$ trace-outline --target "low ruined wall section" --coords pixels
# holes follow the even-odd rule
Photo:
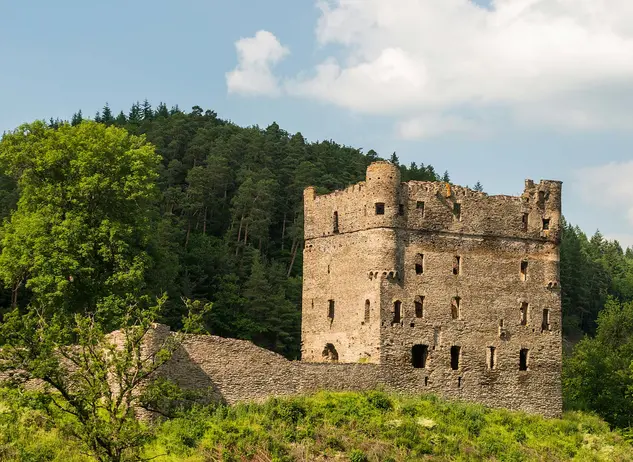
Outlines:
[[[425,387],[424,371],[386,365],[371,364],[310,363],[290,361],[277,354],[258,347],[247,341],[200,335],[190,335],[185,338],[182,346],[163,368],[160,373],[186,389],[209,392],[215,400],[230,404],[248,401],[261,402],[273,396],[293,396],[325,390],[340,391],[361,391],[379,388],[409,394],[416,394],[430,391],[449,397],[467,400],[472,398],[458,390],[446,390]],[[478,397],[477,401],[495,407],[520,407],[524,410],[550,416],[559,415],[560,409],[545,405],[537,397],[525,396],[526,400],[521,402],[504,397],[488,395],[485,400]]]

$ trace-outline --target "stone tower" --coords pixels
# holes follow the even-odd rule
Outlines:
[[[440,182],[401,182],[399,168],[385,161],[368,166],[366,181],[320,197],[311,186],[304,191],[305,231],[302,338],[302,360],[308,362],[373,363],[383,365],[391,383],[405,376],[431,391],[495,405],[529,410],[533,403],[559,410],[562,405],[560,376],[562,353],[559,253],[561,210],[561,181],[526,181],[522,196],[493,196]]]

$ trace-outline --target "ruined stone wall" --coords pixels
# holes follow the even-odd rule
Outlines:
[[[249,401],[260,402],[274,396],[289,396],[306,394],[323,390],[342,391],[361,391],[382,388],[389,391],[411,394],[433,392],[442,396],[484,403],[490,406],[524,410],[549,416],[556,416],[560,412],[546,401],[535,399],[530,395],[516,397],[500,396],[495,399],[480,399],[456,388],[450,389],[438,386],[434,383],[429,386],[424,385],[424,371],[420,369],[402,368],[396,365],[383,364],[308,363],[288,360],[279,355],[258,347],[247,341],[202,335],[188,335],[181,347],[161,370],[161,374],[184,388],[207,392],[211,399],[230,404]]]

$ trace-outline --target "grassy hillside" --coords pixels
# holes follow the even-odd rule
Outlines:
[[[478,405],[449,403],[432,396],[408,398],[373,392],[369,393],[320,393],[314,396],[289,399],[273,399],[264,404],[199,409],[160,424],[158,440],[146,449],[146,455],[164,461],[307,461],[336,460],[357,462],[370,461],[407,461],[420,460],[449,461],[488,460],[511,461],[559,461],[567,460],[590,461],[633,461],[633,448],[618,434],[610,431],[607,425],[597,417],[579,413],[568,413],[561,419],[550,420],[502,410],[490,410]],[[21,406],[14,392],[0,392],[0,461],[90,461],[76,444],[62,436],[62,431],[49,427],[44,412]]]

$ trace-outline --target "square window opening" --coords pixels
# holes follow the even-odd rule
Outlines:
[[[425,368],[426,366],[428,355],[428,345],[421,345],[420,344],[412,346],[412,364],[414,368]]]
[[[543,219],[543,230],[545,231],[550,229],[550,220],[548,217],[547,219]]]
[[[383,203],[376,203],[375,206],[375,214],[378,215],[384,215],[385,211],[385,204]]]

